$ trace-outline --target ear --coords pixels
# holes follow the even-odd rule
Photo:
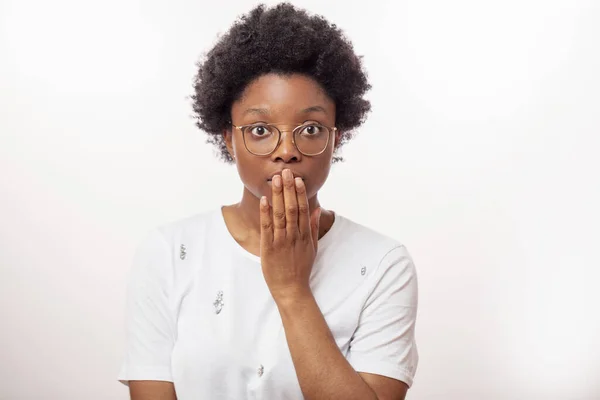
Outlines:
[[[336,130],[335,133],[334,150],[335,148],[336,150],[339,145],[342,137],[342,133],[340,130]]]
[[[225,144],[229,153],[232,158],[236,158],[234,157],[233,144],[232,145],[233,138],[233,134],[231,129],[224,129],[222,133],[224,138]]]

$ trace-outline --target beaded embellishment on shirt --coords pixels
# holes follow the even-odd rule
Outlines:
[[[216,314],[219,314],[221,311],[224,305],[223,298],[223,293],[222,291],[218,291],[216,300],[213,302],[213,306],[214,304]]]
[[[186,248],[184,244],[181,244],[180,249],[180,259],[183,260],[186,258]]]

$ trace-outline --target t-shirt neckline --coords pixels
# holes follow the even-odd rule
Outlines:
[[[222,233],[227,239],[227,240],[234,249],[245,257],[259,264],[260,264],[260,257],[251,253],[244,248],[234,239],[226,225],[223,210],[224,206],[219,206],[215,212],[215,216]],[[318,251],[328,246],[329,246],[340,227],[343,218],[333,210],[329,210],[334,214],[334,220],[332,225],[329,230],[319,239],[318,246]]]

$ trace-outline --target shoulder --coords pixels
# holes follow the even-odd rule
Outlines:
[[[146,258],[153,257],[157,259],[160,253],[162,261],[170,260],[173,261],[179,258],[182,260],[186,258],[186,250],[193,246],[197,246],[198,239],[206,240],[206,238],[215,237],[206,233],[214,232],[218,222],[217,216],[220,209],[206,211],[175,220],[156,225],[155,227],[146,232],[145,237],[140,241],[137,251],[137,255]]]
[[[192,239],[201,236],[215,228],[218,221],[218,215],[221,209],[211,209],[182,218],[157,225],[150,234],[160,235],[167,244],[184,243]]]
[[[408,250],[402,241],[385,234],[372,228],[348,218],[342,215],[336,214],[337,224],[334,234],[331,239],[331,246],[336,249],[335,253],[342,255],[345,259],[352,260],[360,260],[365,266],[369,266],[370,272],[378,271],[378,275],[383,274],[393,266],[396,273],[414,275],[415,271],[413,260]]]
[[[189,275],[192,271],[192,266],[187,261],[189,253],[194,253],[199,240],[205,240],[209,236],[204,232],[214,232],[213,228],[217,223],[218,209],[200,213],[176,220],[160,224],[146,232],[145,236],[139,243],[135,252],[131,278],[140,282],[149,279],[161,280],[168,286]]]
[[[394,248],[405,247],[403,243],[399,240],[356,221],[342,215],[336,214],[336,228],[333,240],[335,240],[338,246],[343,246],[346,250],[354,252],[365,252],[383,255]]]

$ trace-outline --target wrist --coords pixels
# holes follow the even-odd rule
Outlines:
[[[309,301],[314,300],[312,292],[308,286],[304,287],[291,287],[285,290],[278,291],[272,293],[273,298],[276,304],[279,309],[288,309],[300,306],[301,307]]]

